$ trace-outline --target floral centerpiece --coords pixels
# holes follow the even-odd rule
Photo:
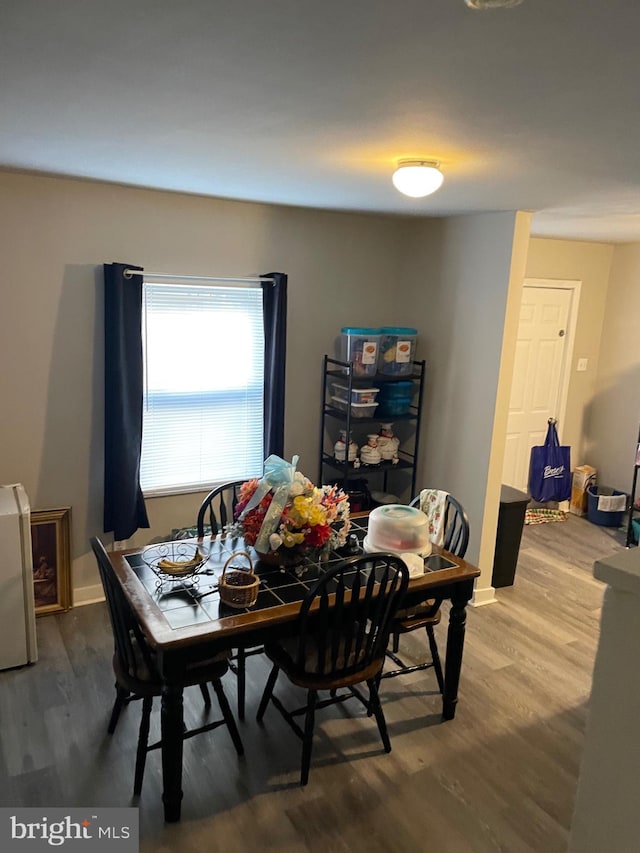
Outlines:
[[[337,486],[316,486],[300,472],[296,471],[297,457],[290,463],[272,455],[265,461],[265,473],[262,479],[255,478],[247,481],[240,488],[240,499],[235,510],[235,520],[230,529],[232,533],[243,536],[247,545],[254,546],[261,558],[288,565],[298,563],[306,557],[344,546],[350,528],[348,495]]]

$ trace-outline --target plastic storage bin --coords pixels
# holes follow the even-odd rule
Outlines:
[[[530,498],[528,494],[509,486],[503,485],[501,489],[500,501],[492,577],[492,587],[497,588],[513,585],[514,581],[526,511]]]
[[[340,346],[340,356],[341,360],[352,363],[354,375],[359,377],[364,376],[374,376],[378,368],[378,359],[380,336],[380,329],[365,327],[343,327],[341,331]]]
[[[404,398],[413,396],[414,384],[411,380],[402,380],[395,382],[385,382],[380,389],[380,396],[379,401],[391,399]]]
[[[411,375],[413,371],[413,364],[417,334],[417,329],[406,327],[383,327],[380,331],[380,342],[378,362],[378,369],[381,374],[398,376]]]
[[[376,403],[350,403],[352,418],[365,418],[374,417],[378,405],[377,401]],[[331,399],[335,407],[340,410],[346,412],[348,411],[349,404],[347,400],[342,398],[333,396]]]
[[[407,414],[409,413],[412,400],[412,397],[397,397],[379,401],[379,406],[378,415],[381,417],[395,417]]]
[[[378,415],[392,417],[409,413],[415,388],[412,381],[400,381],[396,382],[387,382],[381,385],[378,400],[380,405]]]
[[[589,521],[600,526],[615,527],[621,526],[623,519],[626,510],[606,510],[598,509],[599,496],[624,496],[626,505],[626,493],[604,486],[589,486],[587,491],[588,503],[588,509],[587,516]]]
[[[351,402],[364,404],[376,402],[376,398],[380,389],[372,387],[370,388],[351,388]],[[349,387],[337,383],[332,383],[335,397],[342,399],[347,402],[349,395]]]

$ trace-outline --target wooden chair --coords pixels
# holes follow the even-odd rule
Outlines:
[[[444,681],[441,662],[435,635],[434,628],[441,620],[440,606],[441,601],[437,599],[430,599],[413,607],[405,608],[398,612],[391,628],[392,642],[392,649],[387,651],[387,657],[396,664],[396,669],[383,671],[381,678],[391,678],[430,668],[434,669],[440,693],[444,692]],[[469,538],[469,523],[467,515],[461,504],[451,495],[447,494],[445,504],[443,548],[456,556],[463,558],[467,549]],[[398,656],[400,635],[425,627],[431,655],[430,660],[414,665],[408,665]],[[419,505],[419,495],[411,502],[411,506]]]
[[[211,534],[214,538],[226,525],[234,520],[234,511],[239,499],[239,488],[246,481],[238,480],[223,484],[211,490],[201,503],[197,518],[197,534],[199,538],[204,536],[205,523],[207,520],[211,528]]]
[[[302,603],[297,634],[293,638],[265,645],[265,652],[273,664],[258,710],[257,719],[261,722],[270,700],[303,742],[301,770],[301,784],[306,785],[308,781],[316,710],[355,696],[375,715],[385,752],[390,752],[391,746],[377,688],[378,675],[383,665],[392,620],[407,588],[409,570],[400,558],[386,554],[369,554],[348,559],[325,572],[308,592]],[[303,707],[289,711],[272,692],[281,669],[292,683],[307,690],[307,702]],[[365,681],[369,689],[368,699],[354,686]],[[305,714],[304,731],[297,723],[294,717]],[[318,691],[329,691],[329,697],[318,702]],[[348,688],[348,692],[337,694],[340,688]]]
[[[211,535],[215,536],[222,532],[225,526],[234,520],[234,512],[239,500],[239,487],[246,481],[238,480],[223,484],[211,490],[201,503],[197,518],[197,537],[204,537],[205,524],[207,520],[211,528]],[[237,678],[237,712],[240,720],[244,720],[245,712],[246,677],[246,657],[264,652],[261,646],[248,649],[239,648],[229,661],[229,666]]]
[[[101,541],[95,537],[89,541],[96,558],[108,606],[115,644],[113,662],[116,679],[116,697],[108,727],[109,735],[114,733],[122,708],[132,700],[142,699],[142,715],[139,732],[134,782],[134,796],[141,794],[147,752],[162,746],[160,741],[149,746],[148,739],[153,698],[162,694],[162,681],[157,669],[153,649],[147,644],[142,630],[124,594]],[[192,666],[186,672],[183,687],[200,685],[207,708],[211,704],[206,683],[211,682],[216,693],[223,718],[197,728],[184,731],[184,739],[226,724],[238,755],[244,755],[243,745],[221,683],[221,679],[228,669],[228,653],[221,653],[210,659],[205,663]]]

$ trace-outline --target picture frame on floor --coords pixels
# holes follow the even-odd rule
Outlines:
[[[31,512],[31,535],[35,612],[37,616],[66,611],[72,606],[71,585],[71,572],[70,527],[71,507],[57,509],[35,510]]]

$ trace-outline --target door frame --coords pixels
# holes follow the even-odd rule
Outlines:
[[[578,280],[525,278],[523,282],[523,291],[525,287],[540,288],[549,288],[567,290],[571,291],[571,296],[568,315],[564,356],[559,379],[559,397],[557,409],[558,431],[561,435],[565,422],[569,386],[572,371],[573,357],[576,333],[579,303],[582,282]]]

